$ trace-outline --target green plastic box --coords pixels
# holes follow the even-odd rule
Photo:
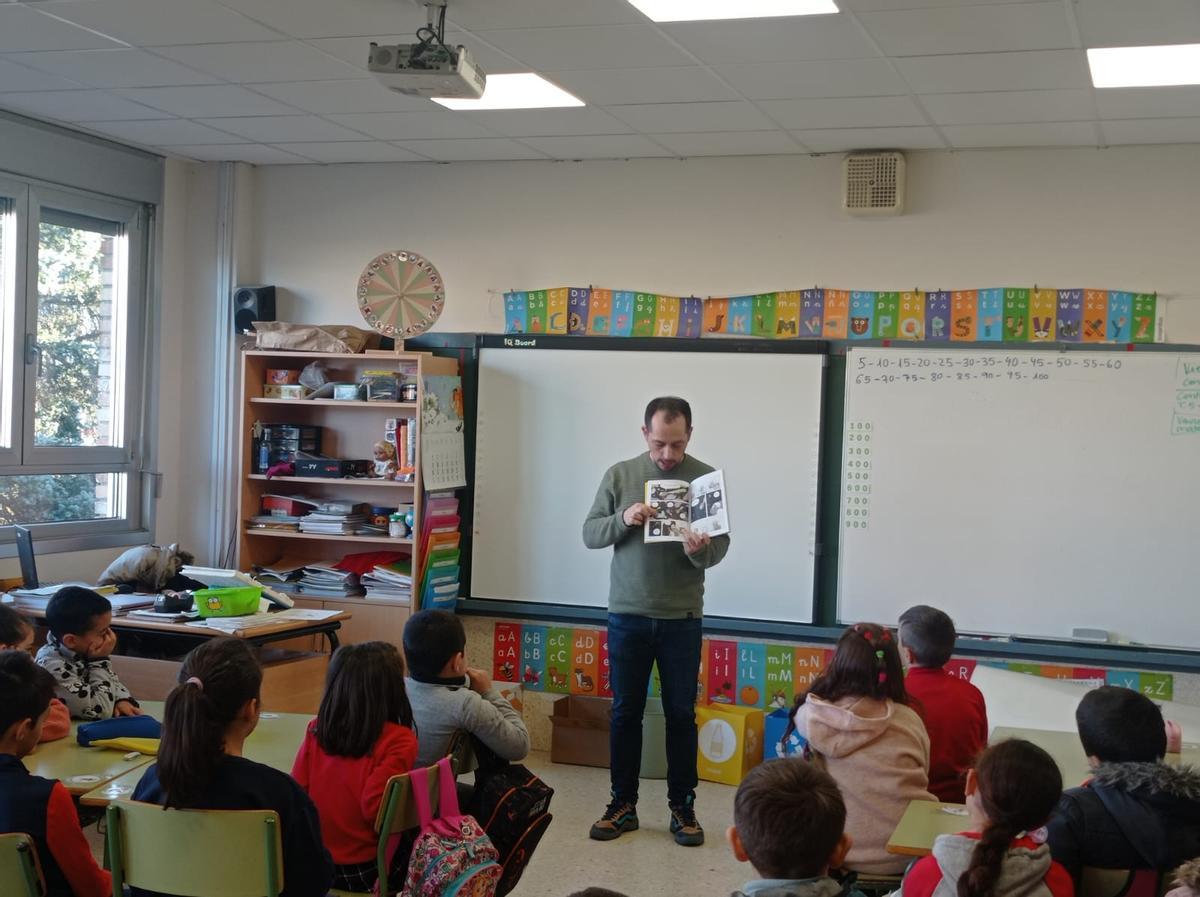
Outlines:
[[[257,612],[262,591],[260,587],[246,586],[242,587],[214,588],[198,590],[194,593],[196,609],[200,617],[227,617],[253,614]]]

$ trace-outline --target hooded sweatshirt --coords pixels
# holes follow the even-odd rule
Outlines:
[[[740,891],[734,892],[733,897],[863,897],[862,893],[853,887],[853,882],[843,884],[828,876],[805,879],[761,879],[747,883]]]
[[[912,709],[889,700],[850,697],[831,703],[811,695],[795,714],[797,730],[824,759],[828,773],[837,781],[847,809],[845,830],[852,835],[854,843],[846,859],[846,866],[862,873],[889,874],[903,872],[910,859],[886,853],[886,844],[911,800],[936,800],[927,789],[930,754],[930,743],[922,721]]]
[[[1052,859],[1049,848],[1027,837],[1012,841],[1001,865],[1001,870],[991,897],[1072,897],[1075,888],[1065,869]],[[902,889],[903,897],[957,897],[958,880],[969,868],[972,855],[980,837],[977,832],[936,837],[931,855],[918,861],[905,877]]]
[[[1111,868],[1151,868],[1166,872],[1200,854],[1200,772],[1189,766],[1176,767],[1160,763],[1103,763],[1083,787],[1067,789],[1048,825],[1048,844],[1055,859],[1063,864],[1078,883],[1084,865]]]

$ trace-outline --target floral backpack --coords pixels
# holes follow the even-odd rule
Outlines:
[[[494,897],[498,882],[503,872],[496,849],[475,819],[460,813],[454,776],[448,757],[438,761],[439,796],[440,804],[437,819],[430,808],[427,769],[414,769],[409,774],[421,827],[411,854],[406,881],[399,897]]]

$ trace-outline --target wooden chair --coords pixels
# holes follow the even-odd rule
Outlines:
[[[893,892],[900,890],[904,876],[899,874],[895,875],[859,873],[854,887],[868,897],[882,897]]]
[[[0,893],[14,897],[42,897],[45,893],[45,885],[35,845],[29,835],[24,833],[0,834]]]
[[[130,801],[115,801],[107,809],[107,851],[111,867],[114,897],[122,897],[125,886],[189,897],[208,897],[219,893],[223,897],[278,897],[284,883],[279,816],[272,810],[164,810],[160,805]]]
[[[1170,888],[1170,875],[1151,869],[1108,869],[1086,866],[1081,871],[1077,897],[1160,897]]]

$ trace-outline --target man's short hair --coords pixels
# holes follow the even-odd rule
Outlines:
[[[899,619],[899,634],[901,643],[912,651],[916,663],[924,667],[941,668],[949,661],[956,643],[956,632],[953,621],[945,612],[927,605],[916,605],[903,612]]]
[[[466,637],[461,620],[454,614],[446,611],[429,609],[420,611],[412,616],[405,625],[403,634],[404,654],[411,674],[418,678],[437,677],[449,661],[457,654],[465,651]]]
[[[846,811],[838,786],[831,776],[803,759],[789,758],[764,762],[750,771],[739,786],[734,802],[734,823],[743,848],[760,878],[807,879],[822,874],[844,832]]]
[[[1114,686],[1102,686],[1085,694],[1076,709],[1076,720],[1080,739],[1086,755],[1097,758],[1102,762],[1157,762],[1166,754],[1166,736],[1164,720],[1159,707],[1146,696],[1135,690]]]
[[[4,734],[13,724],[25,719],[35,720],[44,713],[55,693],[55,682],[51,674],[36,664],[27,652],[18,650],[0,651],[0,735]]]
[[[687,431],[690,432],[692,428],[692,413],[690,405],[685,399],[673,396],[663,396],[651,400],[646,407],[644,418],[645,429],[650,429],[653,418],[658,413],[662,411],[666,424],[681,416],[684,418]]]
[[[111,603],[107,598],[89,589],[78,586],[67,586],[58,590],[48,603],[46,610],[46,619],[47,625],[53,635],[60,640],[67,635],[83,635],[93,628],[95,618],[111,612]]]

